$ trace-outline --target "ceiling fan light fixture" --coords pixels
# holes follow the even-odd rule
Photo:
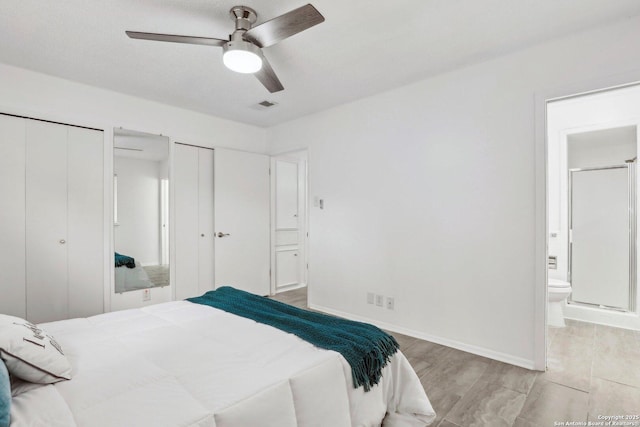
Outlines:
[[[238,41],[233,41],[233,40],[224,45],[223,50],[223,62],[225,66],[235,72],[249,74],[258,72],[262,67],[263,62],[260,53],[259,48],[251,43],[242,40]]]

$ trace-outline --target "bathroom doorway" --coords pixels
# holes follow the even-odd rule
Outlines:
[[[637,209],[635,191],[637,184],[635,169],[638,147],[640,119],[640,84],[555,100],[547,103],[547,178],[548,230],[547,243],[549,260],[547,278],[570,283],[571,293],[562,304],[565,319],[640,330],[640,318],[637,312],[638,305],[636,267],[637,263],[636,236]]]

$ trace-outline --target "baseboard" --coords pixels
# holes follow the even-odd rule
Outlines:
[[[516,366],[531,370],[536,370],[534,362],[535,361],[517,357],[504,353],[477,346],[472,345],[432,335],[380,321],[364,317],[314,304],[309,304],[309,308],[329,314],[353,320],[372,324],[382,329],[389,331],[398,333],[449,347]]]
[[[284,286],[276,289],[276,294],[283,292],[294,290],[306,287],[306,283],[296,283],[298,284],[288,285]]]

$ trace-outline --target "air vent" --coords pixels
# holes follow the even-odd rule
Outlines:
[[[257,110],[264,110],[271,109],[278,105],[278,103],[276,102],[271,101],[267,100],[264,100],[256,104],[251,105],[249,108]]]
[[[265,108],[269,108],[274,106],[278,104],[277,103],[266,100],[262,101],[263,102],[258,103],[258,105]]]

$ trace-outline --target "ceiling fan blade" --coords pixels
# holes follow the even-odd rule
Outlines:
[[[128,37],[135,39],[139,39],[157,41],[180,43],[201,45],[218,46],[222,46],[228,42],[228,40],[224,40],[213,38],[190,36],[174,35],[166,34],[152,33],[129,31],[125,31]]]
[[[284,90],[284,88],[271,66],[264,55],[262,55],[262,68],[258,72],[254,73],[256,77],[265,87],[270,93],[278,92]]]
[[[320,23],[324,22],[325,18],[310,4],[307,4],[263,23],[250,29],[244,34],[244,38],[252,42],[260,47],[268,47]]]

